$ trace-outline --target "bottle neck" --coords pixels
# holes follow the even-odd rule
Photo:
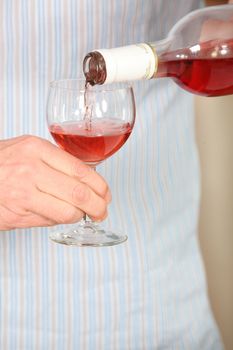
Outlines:
[[[153,52],[155,52],[158,57],[163,54],[169,51],[170,48],[173,40],[173,37],[167,37],[167,38],[154,42],[148,43],[148,45],[152,48]]]
[[[110,49],[104,49],[95,51],[88,54],[84,59],[83,68],[86,79],[91,85],[107,83],[119,82],[150,79],[155,76],[158,68],[158,62],[159,56],[167,51],[171,43],[171,38],[166,38],[166,39],[152,43],[143,43]]]

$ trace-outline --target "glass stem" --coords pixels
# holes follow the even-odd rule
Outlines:
[[[84,212],[83,219],[84,224],[88,223],[89,222],[94,222],[88,217],[89,216],[85,213]],[[95,171],[96,171],[96,166],[89,166]]]

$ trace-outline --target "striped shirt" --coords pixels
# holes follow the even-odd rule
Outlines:
[[[205,277],[197,240],[197,230],[199,199],[199,168],[195,141],[192,96],[167,79],[135,83],[137,118],[134,130],[126,144],[120,151],[98,167],[98,171],[107,179],[112,191],[113,198],[106,225],[120,230],[128,235],[128,242],[114,247],[93,249],[69,247],[53,243],[48,238],[49,228],[39,228],[0,232],[0,350],[116,350],[137,349],[218,350],[222,348],[218,333],[207,298]],[[0,0],[0,131],[2,139],[24,134],[32,134],[49,139],[45,118],[46,95],[49,81],[59,78],[74,78],[82,75],[82,61],[85,54],[95,48],[119,46],[137,42],[152,41],[164,38],[177,20],[200,5],[199,0],[50,0]]]

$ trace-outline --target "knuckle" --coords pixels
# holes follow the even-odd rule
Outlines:
[[[76,208],[75,208],[71,206],[67,206],[63,209],[62,214],[59,219],[58,222],[62,224],[69,223],[73,223],[79,220],[82,216],[82,215],[81,211],[77,211]]]
[[[100,179],[99,184],[99,193],[104,197],[109,190],[108,184],[106,182],[103,178],[103,177],[99,175]]]
[[[21,146],[23,150],[23,152],[30,154],[36,150],[37,151],[41,149],[43,142],[44,141],[40,138],[36,136],[30,135],[26,135],[21,144]]]
[[[25,208],[27,207],[27,203],[29,203],[31,199],[31,196],[29,192],[26,188],[20,188],[22,187],[17,188],[15,187],[10,189],[9,190],[8,195],[9,197],[9,201],[12,202],[12,201],[18,205],[20,205],[20,207]]]
[[[72,169],[73,167],[72,171],[73,169],[72,173],[79,178],[83,178],[87,176],[91,170],[90,167],[89,167],[83,163],[83,162],[76,159],[74,163],[73,164]]]
[[[18,165],[16,173],[17,178],[23,177],[24,179],[25,180],[29,178],[34,172],[34,165],[33,165],[29,163],[22,163]]]
[[[8,195],[10,200],[15,200],[13,201],[17,200],[17,202],[20,198],[21,200],[22,195],[22,191],[17,188],[11,188],[10,190],[9,188]]]
[[[77,184],[73,189],[72,194],[72,198],[74,202],[74,203],[79,204],[85,203],[89,201],[90,197],[90,191],[86,185],[79,183],[81,184]]]

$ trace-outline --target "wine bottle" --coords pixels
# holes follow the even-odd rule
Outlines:
[[[190,92],[206,96],[217,96],[233,94],[233,5],[224,5],[204,8],[191,12],[176,23],[165,39],[151,43],[141,43],[117,48],[96,50],[89,53],[85,56],[83,64],[83,69],[86,80],[90,85],[147,79],[171,77],[178,85]]]

